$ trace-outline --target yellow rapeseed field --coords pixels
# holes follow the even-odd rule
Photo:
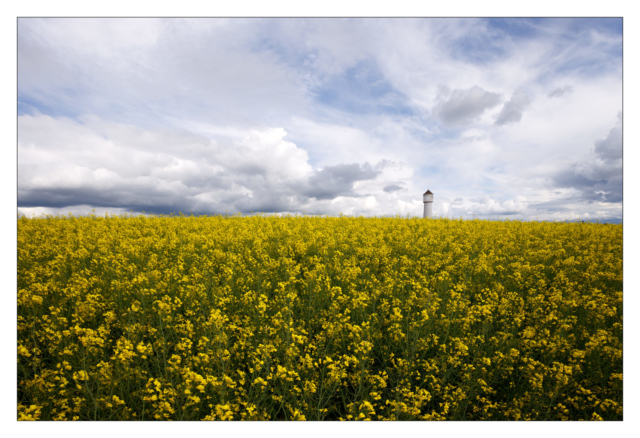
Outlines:
[[[17,323],[18,397],[18,420],[606,420],[622,420],[622,225],[599,224],[400,218],[222,216],[180,217],[107,216],[19,218],[18,223]]]

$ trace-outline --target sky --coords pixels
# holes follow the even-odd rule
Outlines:
[[[492,219],[621,221],[622,217],[622,41],[622,18],[184,18],[19,18],[17,22],[17,208],[23,214],[141,213],[248,214],[252,212],[331,215],[423,216],[422,194],[428,189],[434,193],[433,216]]]

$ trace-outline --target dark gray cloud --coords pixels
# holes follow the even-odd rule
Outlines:
[[[621,210],[615,207],[614,203],[606,203],[603,209],[603,204],[599,203],[601,199],[586,200],[582,193],[575,193],[571,194],[565,193],[564,195],[560,195],[555,199],[548,201],[531,203],[531,206],[537,215],[560,219],[569,217],[573,220],[597,220],[601,222],[616,223],[621,223],[622,219]],[[591,212],[585,211],[585,204],[590,207]]]
[[[405,189],[401,186],[396,184],[392,184],[384,187],[383,186],[383,191],[390,193],[390,192],[399,191]]]
[[[553,178],[553,182],[555,187],[575,189],[578,193],[577,197],[583,201],[593,202],[617,203],[622,201],[623,188],[622,181],[621,167],[608,165],[595,162],[581,168],[575,166],[570,169],[564,170],[556,174]],[[587,173],[586,177],[583,172]]]
[[[447,98],[438,103],[434,108],[434,114],[441,120],[444,125],[451,126],[458,126],[471,123],[480,117],[486,110],[494,107],[499,104],[502,96],[498,93],[489,92],[477,86],[465,90],[455,89],[450,94],[446,93],[446,89],[440,88],[440,96],[448,94]]]
[[[375,179],[382,171],[373,168],[367,163],[362,166],[355,164],[343,164],[332,166],[327,166],[323,169],[315,172],[309,177],[306,189],[301,192],[306,196],[317,199],[332,199],[339,196],[353,195],[352,191],[354,183],[358,181]]]
[[[623,147],[622,142],[622,128],[618,126],[611,129],[608,135],[605,139],[596,142],[594,148],[597,155],[602,159],[606,161],[617,160],[622,158]]]
[[[589,202],[600,201],[598,202],[615,203],[622,202],[623,183],[622,176],[622,127],[618,125],[611,129],[606,138],[596,141],[593,150],[596,158],[575,164],[556,173],[552,178],[552,182],[555,187],[566,188],[572,188],[578,191],[580,198]],[[621,120],[620,113],[617,119]]]
[[[503,107],[501,111],[498,115],[495,122],[496,125],[502,125],[519,122],[522,118],[522,114],[524,110],[531,102],[531,97],[519,90],[513,93],[511,98]]]
[[[555,89],[548,94],[549,99],[550,98],[554,98],[561,97],[566,94],[569,94],[573,92],[573,88],[569,85],[563,85],[565,86],[561,87]]]
[[[124,209],[138,212],[143,211],[161,214],[167,214],[180,211],[185,213],[191,210],[200,213],[222,213],[229,209],[230,205],[224,202],[224,198],[220,195],[220,202],[210,202],[205,206],[199,205],[196,195],[207,189],[191,190],[163,190],[152,183],[146,185],[128,186],[123,185],[115,188],[85,187],[72,187],[56,186],[49,188],[35,188],[18,191],[18,207],[42,207],[55,209],[85,205],[90,205],[95,207]]]
[[[598,181],[590,179],[579,173],[578,174],[577,166],[573,166],[572,168],[561,171],[554,175],[553,180],[556,187],[567,188],[577,188],[584,190],[593,187],[598,184],[602,184],[606,183],[606,180],[600,180]]]

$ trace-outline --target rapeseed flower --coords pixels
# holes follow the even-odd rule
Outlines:
[[[618,420],[622,418],[622,225],[376,218],[258,217],[48,217],[18,220],[18,420],[548,420]]]

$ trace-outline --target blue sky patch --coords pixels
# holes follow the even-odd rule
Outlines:
[[[359,114],[384,113],[408,116],[414,115],[414,111],[408,104],[408,99],[396,90],[384,76],[375,62],[368,60],[359,63],[355,66],[346,70],[341,74],[332,77],[320,87],[313,92],[316,101],[325,105],[347,112]]]

